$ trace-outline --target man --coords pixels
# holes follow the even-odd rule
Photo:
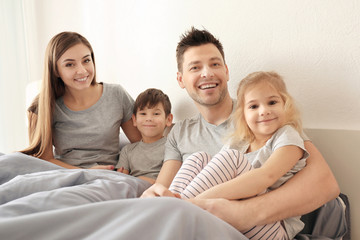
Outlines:
[[[193,118],[176,123],[169,134],[165,152],[164,163],[155,184],[145,191],[141,197],[168,196],[175,196],[168,188],[184,160],[191,154],[198,151],[204,151],[214,155],[222,146],[222,139],[225,135],[229,126],[229,117],[233,109],[233,102],[228,92],[227,83],[229,79],[229,72],[225,60],[222,45],[212,34],[205,30],[201,31],[193,28],[183,36],[177,47],[177,57],[178,67],[177,80],[180,87],[185,88],[201,114]],[[289,217],[302,215],[315,209],[339,195],[339,187],[330,169],[320,153],[310,141],[306,141],[305,146],[310,155],[307,161],[307,166],[284,185],[273,191],[256,197],[240,201],[231,201],[223,199],[192,199],[191,202],[212,213],[232,225],[239,230],[244,230],[252,226],[265,224],[281,220]]]

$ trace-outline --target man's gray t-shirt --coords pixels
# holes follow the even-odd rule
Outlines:
[[[155,142],[151,143],[145,143],[141,141],[127,145],[121,150],[119,162],[116,166],[116,168],[124,167],[124,169],[128,170],[130,174],[135,177],[142,176],[148,177],[154,179],[156,179],[159,173],[163,163],[165,147],[166,137],[164,137],[159,140]]]
[[[125,91],[123,87],[117,84],[111,84],[103,83],[103,93],[99,100],[92,106],[86,110],[78,111],[73,111],[66,107],[61,96],[56,101],[55,110],[53,120],[53,142],[55,149],[55,158],[69,164],[83,168],[89,168],[96,165],[112,164],[114,165],[117,163],[119,155],[119,133],[121,124],[131,119],[134,101],[130,95]]]
[[[230,121],[229,119],[217,126],[209,123],[203,118],[200,113],[192,118],[181,121],[176,123],[172,128],[170,132],[167,137],[167,141],[165,145],[165,152],[164,161],[171,160],[177,160],[182,161],[192,154],[201,151],[207,152],[212,156],[219,152],[224,144],[223,140],[227,133],[228,126]]]

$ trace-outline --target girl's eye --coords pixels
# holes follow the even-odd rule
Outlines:
[[[250,104],[249,109],[255,109],[259,106],[255,105],[251,105]]]
[[[271,102],[270,100],[269,105],[274,105],[278,102],[274,100],[272,101]]]

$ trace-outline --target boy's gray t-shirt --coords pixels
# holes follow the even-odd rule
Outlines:
[[[165,147],[166,137],[164,137],[159,140],[155,142],[151,143],[145,143],[142,141],[126,145],[121,151],[119,161],[115,168],[123,167],[127,170],[129,170],[130,174],[135,177],[142,176],[148,177],[154,179],[156,179],[159,173],[163,163]]]
[[[99,100],[92,106],[86,110],[78,111],[73,111],[66,107],[61,96],[56,101],[55,110],[53,120],[53,139],[55,158],[69,164],[83,168],[89,168],[96,165],[112,164],[116,165],[119,155],[119,133],[121,124],[131,119],[134,101],[131,96],[127,93],[123,87],[117,84],[111,84],[103,83],[103,93]]]

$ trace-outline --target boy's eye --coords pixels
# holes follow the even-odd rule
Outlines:
[[[251,105],[250,104],[249,109],[255,109],[259,106],[257,105]]]

